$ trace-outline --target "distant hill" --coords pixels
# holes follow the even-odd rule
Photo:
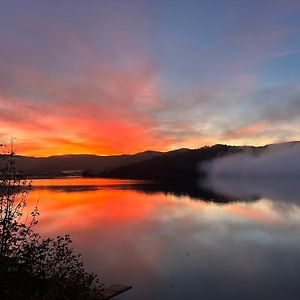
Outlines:
[[[81,175],[85,172],[94,175],[100,172],[108,171],[114,168],[143,161],[161,155],[161,152],[153,151],[146,151],[139,154],[129,155],[102,156],[81,154],[77,155],[65,155],[45,157],[38,158],[22,156],[16,156],[16,162],[17,170],[24,173],[28,176],[37,177],[53,177],[71,175]]]
[[[195,179],[204,174],[199,174],[199,165],[213,159],[237,153],[245,152],[255,154],[263,151],[292,146],[300,142],[291,142],[289,143],[273,144],[260,147],[248,146],[231,146],[218,144],[210,147],[206,146],[198,149],[180,149],[167,152],[147,151],[131,155],[100,156],[94,155],[70,155],[52,156],[44,158],[38,158],[21,156],[17,156],[16,159],[18,170],[24,172],[27,176],[36,177],[53,177],[75,175],[80,175],[88,177],[101,177],[127,179],[138,179],[174,182],[177,181],[189,181]]]
[[[300,142],[288,142],[290,143],[273,144],[260,147],[248,146],[231,146],[218,144],[210,147],[204,147],[192,150],[188,149],[171,151],[162,154],[140,162],[136,162],[125,166],[118,167],[114,169],[96,174],[100,177],[105,177],[125,179],[139,179],[165,181],[172,182],[176,182],[176,181],[182,185],[185,182],[190,182],[206,174],[200,172],[200,165],[210,160],[228,155],[239,153],[250,153],[254,155],[267,151],[287,147],[291,147]]]
[[[245,148],[254,150],[254,147],[244,147],[221,145],[210,146],[192,150],[191,149],[177,150],[164,153],[158,156],[155,156],[146,160],[129,164],[125,166],[121,166],[104,172],[100,172],[95,176],[126,179],[134,179],[157,180],[164,181],[185,180],[189,180],[193,178],[197,178],[200,174],[198,169],[199,163],[225,155],[239,152],[247,149]]]

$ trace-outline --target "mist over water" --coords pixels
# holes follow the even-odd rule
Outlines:
[[[232,199],[245,201],[256,200],[263,197],[275,200],[300,204],[300,143],[294,143],[293,144],[277,145],[270,146],[260,154],[255,154],[252,152],[230,155],[216,159],[206,164],[203,168],[207,175],[206,179],[201,181],[201,186],[222,195]]]
[[[201,186],[227,198],[236,201],[255,201],[261,198],[268,198],[276,201],[280,201],[298,204],[300,204],[300,191],[299,178],[290,178],[282,177],[284,178],[274,177],[251,177],[247,178],[229,177],[210,177],[201,182]]]
[[[230,177],[239,178],[243,177],[247,178],[252,177],[276,177],[280,178],[287,177],[300,177],[300,143],[293,143],[291,144],[282,144],[269,146],[262,152],[258,154],[254,154],[251,152],[246,152],[238,154],[230,155],[216,159],[203,166],[204,169],[210,178],[221,177]]]

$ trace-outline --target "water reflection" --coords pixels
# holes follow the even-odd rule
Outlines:
[[[93,179],[81,178],[66,178],[62,179],[44,179],[34,180],[34,188],[58,190],[67,192],[74,191],[84,191],[102,189],[119,189],[123,190],[127,189],[140,191],[144,194],[159,194],[164,193],[165,195],[188,196],[190,199],[212,201],[221,203],[225,203],[235,201],[236,199],[226,194],[217,193],[207,182],[188,182],[184,181],[176,182],[163,182],[165,183],[141,180],[129,180],[107,179],[103,178],[99,179],[91,178]]]
[[[119,299],[297,299],[300,292],[298,281],[300,273],[300,208],[296,202],[285,202],[279,197],[275,200],[270,197],[259,198],[258,201],[226,203],[209,202],[205,199],[194,201],[187,195],[179,196],[166,191],[161,192],[157,189],[155,193],[143,193],[142,189],[136,190],[125,188],[123,181],[118,184],[104,186],[103,181],[74,179],[72,186],[98,187],[95,189],[66,191],[62,189],[40,188],[33,189],[30,198],[39,201],[41,216],[39,231],[46,235],[53,235],[71,233],[76,249],[84,254],[87,265],[94,271],[101,274],[107,284],[120,283],[134,285],[133,289]],[[70,182],[62,180],[48,183],[53,186],[70,186]]]
[[[296,177],[284,177],[280,178],[276,177],[271,178],[269,177],[249,177],[245,178],[229,177],[211,177],[199,183],[199,188],[204,187],[209,190],[230,199],[241,200],[253,200],[265,197],[284,202],[288,202],[300,204],[300,178]]]

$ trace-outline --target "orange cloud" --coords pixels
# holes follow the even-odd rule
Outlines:
[[[266,130],[268,126],[267,122],[263,121],[262,121],[242,127],[232,131],[226,135],[226,138],[231,139],[237,139],[241,138],[250,137],[257,134],[262,132]]]
[[[168,141],[161,138],[159,126],[151,114],[152,109],[159,107],[159,90],[153,80],[154,72],[151,66],[136,63],[132,70],[126,71],[115,70],[101,63],[92,70],[88,68],[83,71],[86,73],[76,78],[78,82],[65,83],[64,85],[50,77],[33,70],[13,70],[20,85],[20,89],[26,88],[29,92],[22,97],[8,96],[10,92],[8,88],[0,90],[0,104],[2,108],[0,122],[1,126],[0,135],[3,140],[9,140],[10,135],[18,138],[18,148],[20,154],[43,156],[52,154],[79,153],[111,154],[136,152],[151,148],[162,149],[169,146]]]

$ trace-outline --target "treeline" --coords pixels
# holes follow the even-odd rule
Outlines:
[[[186,149],[178,150],[164,153],[158,156],[137,163],[133,163],[125,166],[118,167],[110,171],[96,173],[85,171],[82,175],[89,177],[89,176],[102,177],[126,179],[139,179],[146,180],[169,181],[175,182],[176,181],[190,181],[206,175],[200,168],[201,164],[208,161],[222,156],[241,152],[242,151],[255,151],[256,147],[245,147],[221,145],[215,145],[210,147],[204,147],[192,150]]]

